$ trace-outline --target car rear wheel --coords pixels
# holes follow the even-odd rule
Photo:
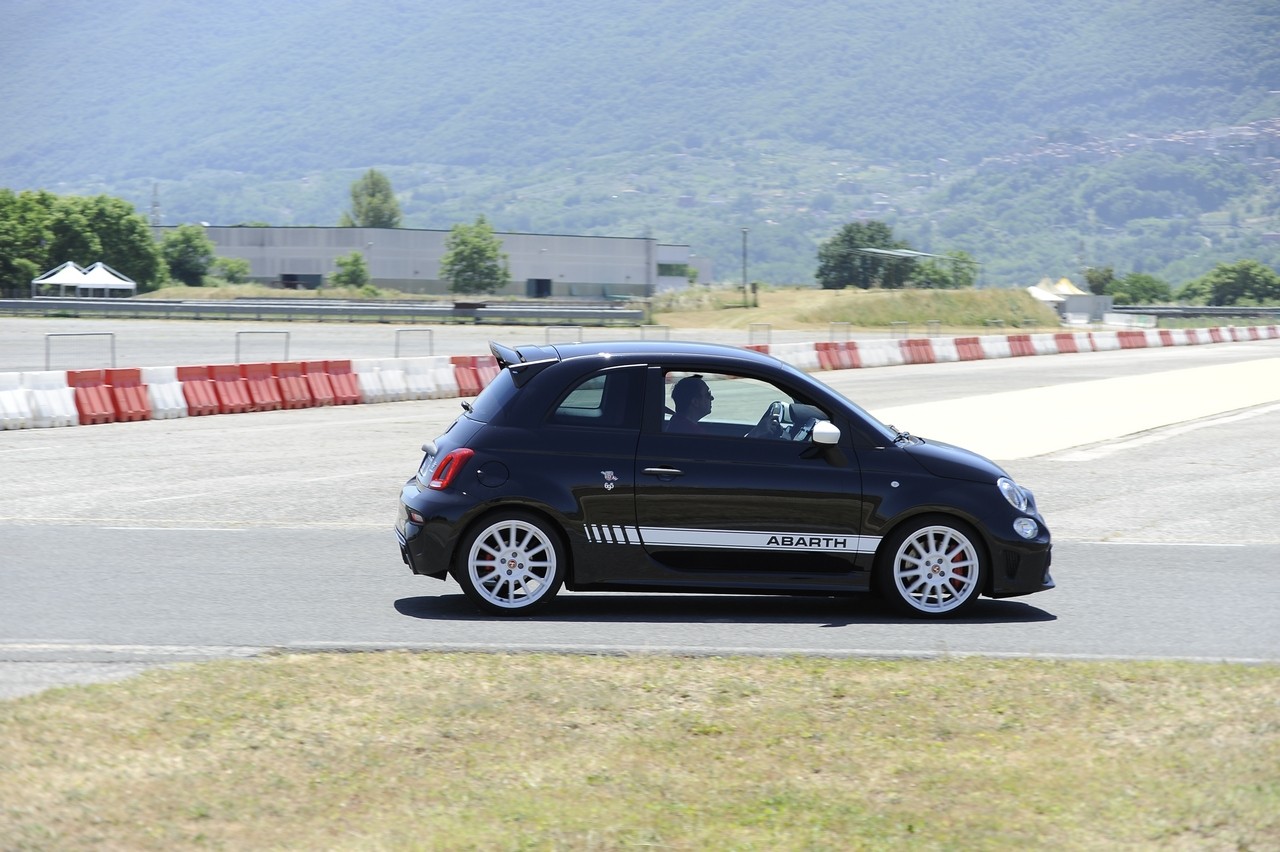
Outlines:
[[[979,598],[985,578],[986,564],[980,540],[969,525],[941,516],[930,516],[915,520],[886,540],[877,563],[877,588],[888,603],[899,611],[914,617],[927,618],[955,617],[970,609]]]
[[[543,607],[555,596],[563,581],[563,551],[558,534],[543,521],[526,512],[510,511],[482,520],[470,534],[460,552],[463,561],[454,572],[466,595],[483,611],[502,615],[527,614]]]

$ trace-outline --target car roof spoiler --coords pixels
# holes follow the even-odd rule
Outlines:
[[[551,346],[526,346],[513,348],[494,341],[489,341],[489,347],[500,368],[509,370],[517,387],[521,387],[544,368],[560,360],[558,352]]]

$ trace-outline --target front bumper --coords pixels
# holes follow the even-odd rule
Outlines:
[[[992,574],[989,595],[994,598],[1010,597],[1030,594],[1055,588],[1055,583],[1050,573],[1052,557],[1052,545],[1047,542],[1039,546],[1022,547],[998,546],[992,549]]]

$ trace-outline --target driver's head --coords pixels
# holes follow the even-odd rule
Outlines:
[[[711,412],[713,397],[707,384],[701,375],[691,375],[680,380],[672,387],[671,396],[677,414],[697,421]]]

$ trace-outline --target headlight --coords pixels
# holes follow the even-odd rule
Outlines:
[[[1014,532],[1026,540],[1034,539],[1039,532],[1039,528],[1036,522],[1029,518],[1019,518],[1013,522]]]
[[[1027,512],[1030,504],[1027,492],[1007,477],[1002,477],[997,480],[998,488],[1010,505],[1021,512]]]

